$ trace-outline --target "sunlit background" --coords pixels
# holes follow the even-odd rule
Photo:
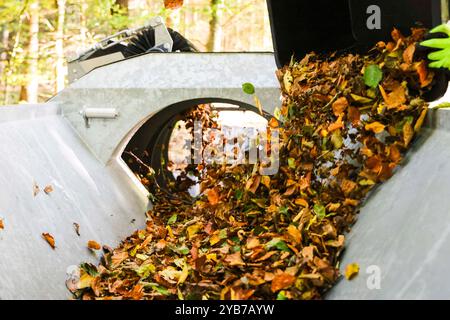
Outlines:
[[[0,105],[7,105],[19,103],[35,103],[45,101],[67,85],[67,70],[66,57],[120,30],[145,25],[153,16],[163,16],[168,26],[179,32],[192,42],[201,51],[228,52],[251,51],[273,51],[269,19],[265,0],[184,0],[184,5],[181,9],[173,10],[165,9],[163,0],[0,0]]]

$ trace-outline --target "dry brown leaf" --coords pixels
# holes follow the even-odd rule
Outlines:
[[[349,107],[348,110],[348,118],[350,122],[351,120],[352,125],[355,126],[359,125],[361,117],[361,114],[358,108],[354,107]]]
[[[433,80],[433,74],[430,72],[428,72],[427,65],[425,61],[421,61],[421,62],[415,64],[415,66],[417,73],[418,73],[421,86],[423,88],[429,85]]]
[[[42,233],[42,236],[47,242],[51,247],[53,249],[57,248],[56,247],[55,244],[55,240],[53,236],[51,234],[47,233]]]
[[[87,245],[89,249],[94,250],[99,250],[101,249],[101,245],[95,241],[91,240],[89,240]]]
[[[210,189],[206,192],[208,200],[211,205],[217,205],[219,202],[219,194],[216,188],[212,188],[214,189]]]
[[[338,99],[332,104],[332,107],[334,115],[338,117],[340,115],[346,110],[349,105],[348,100],[344,97],[342,97]]]
[[[36,182],[33,182],[33,195],[35,198],[40,191],[40,189]]]
[[[256,237],[251,237],[253,238],[248,238],[247,241],[246,245],[247,249],[251,250],[255,248],[260,246],[260,242],[258,238]]]
[[[341,190],[345,193],[343,194],[348,195],[351,193],[357,188],[357,184],[354,182],[350,180],[346,179],[345,178],[341,184]]]
[[[44,191],[47,195],[54,191],[53,187],[51,185],[47,185],[44,189]]]
[[[385,127],[384,125],[378,122],[372,122],[374,123],[366,124],[365,127],[366,130],[374,132],[376,134],[380,133],[384,131]]]
[[[272,281],[271,288],[272,292],[277,292],[283,289],[286,289],[293,285],[296,280],[296,277],[291,275],[287,273],[279,273],[281,274],[276,274]]]
[[[298,228],[293,225],[290,225],[287,229],[288,234],[294,242],[296,244],[300,244],[302,240],[301,232],[300,232]]]
[[[415,43],[412,43],[406,48],[403,54],[403,60],[408,64],[412,64],[416,47]]]
[[[3,219],[0,218],[0,230],[3,230],[4,228],[4,223]]]
[[[418,133],[422,127],[423,124],[427,114],[428,110],[428,108],[425,108],[421,113],[418,119],[415,124],[414,128],[414,132]]]
[[[253,193],[257,193],[256,192],[259,186],[261,181],[261,176],[259,175],[255,175],[257,176],[253,176],[247,181],[246,186],[246,190],[247,190]]]
[[[276,119],[272,117],[269,122],[269,124],[268,122],[270,128],[274,129],[279,127],[279,123]]]
[[[224,262],[231,266],[241,266],[245,265],[244,261],[242,260],[241,253],[239,252],[235,252],[237,253],[227,255],[225,259],[224,258]]]
[[[406,122],[403,127],[403,139],[405,147],[409,147],[408,146],[413,138],[414,134],[414,130],[409,122]]]

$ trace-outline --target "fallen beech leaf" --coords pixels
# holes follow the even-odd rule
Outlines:
[[[219,194],[215,187],[214,189],[210,189],[206,192],[207,194],[208,200],[211,205],[217,205],[219,202]]]
[[[287,231],[292,240],[297,244],[300,244],[302,239],[301,233],[300,232],[297,227],[293,226],[295,225],[290,225],[287,229]]]
[[[404,126],[403,127],[403,139],[405,147],[408,147],[414,135],[414,130],[409,122],[406,122]]]
[[[53,236],[51,234],[47,233],[42,233],[43,238],[44,238],[51,247],[53,249],[55,249],[56,248],[55,244],[55,240]]]
[[[278,121],[274,118],[272,117],[269,122],[269,124],[268,122],[270,128],[274,129],[279,127],[279,125]]]
[[[188,236],[188,238],[191,239],[201,230],[202,230],[203,226],[202,224],[195,224],[190,226],[186,229]]]
[[[40,189],[36,182],[33,182],[33,195],[35,198],[40,191]]]
[[[270,185],[271,179],[269,176],[262,176],[261,181],[261,183],[269,189],[270,189]]]
[[[390,93],[386,95],[386,94],[383,88],[384,96],[384,100],[389,110],[390,109],[399,107],[402,105],[406,102],[406,92],[404,87],[400,85],[397,88]],[[382,88],[381,85],[380,88]]]
[[[427,86],[432,82],[433,78],[432,74],[431,77],[428,72],[427,66],[425,61],[421,61],[420,63],[415,64],[415,66],[417,73],[418,73],[421,86],[423,88]]]
[[[54,191],[52,186],[50,185],[46,186],[46,188],[45,186],[44,191],[47,195]]]
[[[384,131],[385,127],[384,125],[378,122],[372,122],[374,123],[366,124],[365,127],[366,130],[374,132],[376,134],[380,133]]]
[[[348,105],[349,105],[347,99],[344,97],[342,97],[338,99],[332,104],[332,107],[334,115],[338,117],[340,115],[347,109]]]
[[[414,56],[414,54],[416,49],[416,45],[413,43],[406,48],[403,54],[403,60],[408,64],[412,64]]]
[[[256,176],[251,177],[248,181],[246,185],[246,190],[247,190],[253,193],[257,193],[256,192],[259,186],[261,181],[261,177],[260,175],[256,175]]]
[[[304,199],[300,198],[298,198],[295,200],[295,204],[299,206],[301,206],[305,208],[309,207],[309,206],[308,202]]]
[[[357,184],[354,182],[350,180],[346,179],[344,179],[341,185],[341,188],[345,195],[349,195],[351,193],[357,188]]]
[[[354,107],[349,107],[348,110],[348,117],[351,122],[353,126],[357,126],[360,122],[361,116],[361,114],[358,108]]]
[[[237,253],[227,255],[225,259],[224,258],[224,262],[231,266],[241,266],[245,265],[245,264],[242,259],[241,254],[240,252],[235,252]]]
[[[296,280],[296,277],[291,275],[287,273],[276,274],[272,281],[271,288],[272,292],[278,292],[279,290],[286,289],[293,285]]]
[[[347,280],[351,280],[358,275],[360,269],[358,264],[357,263],[353,263],[348,265],[347,266],[345,270],[345,276]]]
[[[425,108],[421,113],[414,127],[414,132],[417,133],[419,132],[422,127],[423,124],[427,114],[428,110],[428,108]]]
[[[95,241],[91,240],[89,240],[87,245],[89,249],[94,250],[99,250],[101,249],[101,245]]]
[[[260,242],[258,238],[256,237],[252,237],[247,240],[247,244],[246,245],[247,249],[251,250],[259,246],[260,246]]]

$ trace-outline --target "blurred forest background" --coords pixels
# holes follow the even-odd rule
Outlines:
[[[166,9],[163,0],[0,0],[0,106],[19,103],[35,103],[45,101],[67,85],[67,71],[66,58],[109,35],[121,30],[145,25],[153,16],[163,16],[168,26],[179,32],[192,42],[201,51],[273,51],[268,14],[265,0],[184,0],[184,7],[174,10]]]

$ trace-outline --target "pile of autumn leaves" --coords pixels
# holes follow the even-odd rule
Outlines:
[[[77,298],[90,299],[318,299],[339,279],[339,259],[345,243],[345,235],[355,221],[359,206],[372,188],[391,177],[425,119],[428,104],[421,98],[433,84],[433,73],[427,69],[425,61],[415,58],[415,45],[423,37],[425,30],[415,29],[408,38],[393,30],[391,43],[381,42],[365,56],[351,55],[321,57],[313,53],[279,70],[278,75],[282,89],[283,103],[275,119],[270,120],[271,128],[280,127],[280,170],[276,176],[261,176],[254,166],[208,166],[202,181],[203,195],[192,204],[157,191],[154,209],[149,211],[146,229],[137,231],[114,250],[107,250],[99,266],[81,264],[81,278],[74,293]],[[352,277],[357,269],[354,265],[347,276]],[[151,177],[145,177],[145,182],[151,186]]]

